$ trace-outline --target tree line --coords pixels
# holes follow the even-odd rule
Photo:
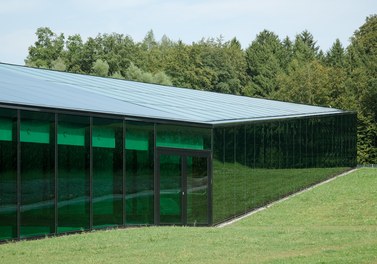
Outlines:
[[[204,39],[187,45],[180,40],[174,41],[164,35],[160,40],[156,40],[152,31],[148,32],[142,41],[136,43],[130,36],[116,33],[108,34],[99,34],[84,41],[79,34],[69,36],[65,38],[64,34],[57,34],[47,27],[38,28],[36,32],[37,41],[29,49],[25,64],[29,66],[46,68],[77,73],[82,73],[152,83],[249,96],[338,108],[357,112],[358,122],[358,163],[363,164],[372,163],[377,165],[377,14],[367,17],[365,23],[351,36],[349,45],[345,48],[337,38],[330,49],[325,52],[320,49],[311,33],[306,30],[292,38],[286,37],[282,39],[273,32],[267,30],[261,31],[244,51],[236,38],[226,41],[221,37]]]

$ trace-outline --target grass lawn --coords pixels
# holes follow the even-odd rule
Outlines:
[[[282,202],[225,228],[153,227],[103,231],[31,241],[25,241],[0,245],[0,263],[151,263],[377,263],[377,169],[360,169],[356,172],[348,175]]]

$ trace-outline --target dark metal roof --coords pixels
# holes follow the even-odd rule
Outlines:
[[[336,109],[255,98],[173,87],[122,80],[61,72],[6,64],[0,64],[0,103],[12,104],[70,110],[110,114],[139,118],[147,118],[214,125],[220,124],[270,119],[291,118],[303,116],[321,115],[343,113],[343,111]]]

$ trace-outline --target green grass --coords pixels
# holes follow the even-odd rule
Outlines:
[[[331,182],[277,204],[265,210],[227,227],[221,228],[156,227],[102,231],[31,241],[26,241],[0,245],[0,263],[164,263],[377,263],[377,169],[360,169],[355,173],[339,178]]]

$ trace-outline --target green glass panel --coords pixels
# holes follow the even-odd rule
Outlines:
[[[182,177],[181,166],[181,157],[176,155],[160,155],[160,161],[159,165],[160,173],[160,224],[182,224],[181,193],[181,181]]]
[[[153,141],[154,127],[149,124],[138,122],[127,122],[126,127],[126,209],[126,225],[154,224],[154,154]],[[128,139],[130,137],[137,140],[131,141]]]
[[[207,149],[211,149],[211,142],[210,138],[211,134],[210,129],[200,128],[184,127],[180,126],[162,125],[157,125],[157,141],[156,143],[157,147],[165,147],[178,148],[200,150]]]
[[[121,121],[107,119],[93,118],[93,164],[92,192],[93,214],[93,228],[103,228],[108,226],[121,225],[123,219],[122,200],[123,188],[122,190],[123,172],[123,122]],[[107,145],[105,144],[106,140],[100,140],[96,145],[94,138],[98,135],[108,140]],[[107,138],[103,136],[107,134]]]
[[[187,176],[187,225],[204,225],[208,224],[208,191],[207,186],[208,182],[207,167],[207,158],[203,157],[187,157],[187,170],[186,168]]]
[[[22,123],[21,121],[20,140],[21,142],[40,143],[44,143],[49,144],[50,140],[50,124],[47,122],[42,122],[38,120],[24,120]]]
[[[11,140],[15,139],[15,130],[12,130],[12,127],[15,127],[17,123],[17,112],[12,110],[0,109],[0,119],[3,125],[0,131],[1,136],[0,141],[0,240],[13,239],[17,237],[17,142]],[[10,123],[10,129],[8,129]]]
[[[157,146],[160,147],[171,147],[176,148],[193,149],[202,150],[203,148],[203,140],[200,136],[194,135],[191,136],[172,132],[171,133],[167,132],[159,137],[158,136],[157,142]]]
[[[54,115],[45,113],[35,112],[21,111],[21,183],[20,187],[21,191],[20,220],[20,234],[21,238],[51,234],[55,232],[55,212],[54,208],[55,192],[55,187],[54,166],[55,162],[54,155],[54,140],[50,141],[50,128],[54,129]]]
[[[90,206],[89,202],[90,190],[90,162],[89,155],[90,151],[89,144],[89,118],[76,116],[64,115],[59,115],[58,119],[60,123],[58,125],[58,131],[60,131],[60,144],[58,148],[58,233],[89,229],[89,220]]]
[[[0,118],[0,141],[11,141],[12,139],[12,120],[10,119],[4,118]]]
[[[114,129],[110,127],[103,127],[93,126],[92,133],[92,146],[94,147],[111,148],[115,148],[115,140]]]
[[[148,131],[146,131],[135,129],[134,130],[130,129],[128,129],[126,135],[126,149],[131,150],[137,150],[146,151],[148,150],[149,142],[149,136]]]
[[[79,124],[71,123],[72,124],[62,122],[61,124],[59,121],[58,130],[58,144],[61,145],[83,146],[85,146],[85,128],[83,127]]]

